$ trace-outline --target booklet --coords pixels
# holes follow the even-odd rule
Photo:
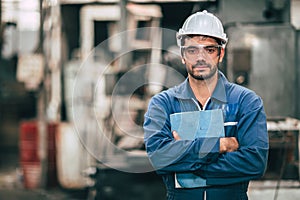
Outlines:
[[[181,139],[188,140],[192,140],[199,137],[205,138],[206,137],[225,137],[223,113],[221,109],[215,109],[213,110],[195,111],[189,112],[175,113],[170,115],[171,127],[171,131],[175,130],[179,135]],[[192,173],[175,173],[175,188],[188,188],[203,187],[207,186],[205,179]]]

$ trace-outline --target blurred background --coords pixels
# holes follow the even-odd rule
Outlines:
[[[268,119],[268,130],[270,142],[270,149],[268,166],[265,176],[252,182],[249,189],[249,199],[298,199],[300,195],[299,184],[300,77],[300,0],[129,0],[0,0],[0,164],[0,199],[146,199],[165,199],[165,189],[160,179],[153,171],[146,155],[143,140],[142,124],[148,101],[154,94],[181,82],[186,77],[185,68],[181,63],[179,50],[176,46],[175,35],[188,15],[198,11],[207,10],[218,16],[222,21],[229,39],[224,60],[220,68],[231,81],[254,90],[263,99]]]

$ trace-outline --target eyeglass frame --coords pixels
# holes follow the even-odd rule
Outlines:
[[[196,53],[194,55],[190,55],[190,57],[191,58],[188,58],[189,56],[186,55],[186,49],[189,48],[194,48],[192,47],[196,48],[201,49],[198,47],[200,47],[204,50],[205,54],[206,55],[210,56],[211,58],[213,54],[217,52],[218,53],[214,58],[220,55],[222,47],[222,45],[208,45],[198,44],[194,44],[196,45],[182,46],[180,47],[182,54],[183,55],[184,55],[189,59],[193,59],[191,57],[192,56],[198,57],[200,53],[200,51]],[[204,48],[208,48],[209,47],[217,48],[216,51],[212,52],[207,52],[209,51]]]

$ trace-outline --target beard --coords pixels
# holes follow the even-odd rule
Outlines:
[[[197,80],[206,80],[212,78],[215,74],[217,72],[218,66],[216,65],[213,66],[204,62],[198,62],[194,65],[192,65],[191,69],[188,69],[188,74],[190,74],[190,76]],[[196,67],[200,65],[206,65],[209,69],[209,73],[205,74],[202,74],[198,75],[195,73],[194,73],[193,69],[196,68],[198,68]]]

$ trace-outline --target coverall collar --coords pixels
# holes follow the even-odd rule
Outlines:
[[[225,85],[228,81],[227,80],[222,72],[218,71],[218,81],[216,86],[212,94],[211,99],[215,99],[222,102],[226,103],[227,101],[225,89]],[[193,93],[189,83],[188,78],[186,78],[184,82],[179,85],[175,87],[175,97],[181,99],[189,99],[194,98],[195,100],[195,96],[194,93]]]

